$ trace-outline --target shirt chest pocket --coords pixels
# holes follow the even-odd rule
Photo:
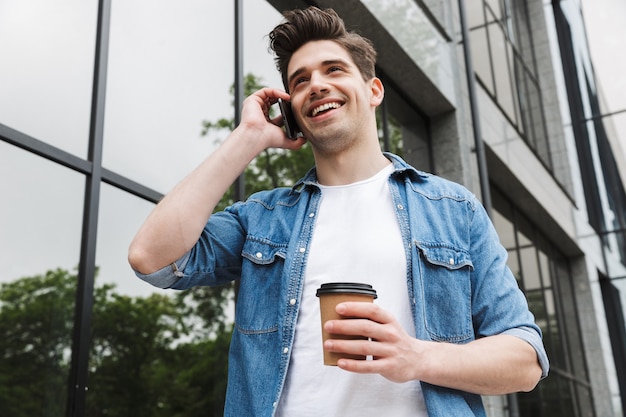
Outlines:
[[[423,304],[423,315],[427,332],[433,340],[457,343],[473,340],[471,305],[471,283],[470,276],[473,264],[468,253],[462,250],[447,246],[416,243]]]
[[[286,244],[280,244],[264,239],[248,237],[242,249],[242,270],[236,310],[235,324],[240,332],[250,335],[268,333],[277,331],[278,325],[278,309],[280,304],[279,299],[281,288],[280,278],[283,270],[286,251]]]

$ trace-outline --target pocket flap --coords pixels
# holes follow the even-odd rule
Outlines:
[[[244,244],[242,251],[242,256],[255,263],[262,265],[274,263],[276,257],[285,258],[286,249],[286,245],[272,242],[268,240],[251,238],[249,237]]]
[[[467,266],[473,269],[473,264],[469,254],[465,251],[447,246],[441,245],[433,245],[416,242],[418,248],[428,263],[445,267],[453,270],[462,268]]]

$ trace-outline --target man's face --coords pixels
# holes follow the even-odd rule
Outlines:
[[[288,83],[293,111],[305,136],[316,149],[330,151],[339,150],[365,134],[370,133],[372,118],[375,123],[375,108],[382,99],[382,86],[377,78],[365,82],[348,52],[336,42],[326,40],[308,42],[293,54],[288,66]],[[381,91],[380,98],[377,92],[379,87]]]

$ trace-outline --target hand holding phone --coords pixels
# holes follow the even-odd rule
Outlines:
[[[278,101],[279,106],[283,119],[285,129],[287,137],[294,140],[298,138],[300,131],[293,113],[290,103],[279,98]]]

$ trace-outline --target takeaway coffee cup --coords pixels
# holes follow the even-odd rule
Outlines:
[[[330,283],[322,284],[315,294],[319,297],[320,305],[322,332],[322,343],[328,339],[361,339],[364,337],[330,334],[325,331],[323,327],[325,322],[329,320],[349,319],[351,317],[340,316],[335,309],[338,303],[349,301],[366,302],[373,302],[377,297],[376,292],[371,285],[360,283],[343,282],[339,283]],[[366,358],[365,356],[331,352],[324,350],[324,365],[337,365],[337,360],[341,358],[358,359],[362,360]]]

